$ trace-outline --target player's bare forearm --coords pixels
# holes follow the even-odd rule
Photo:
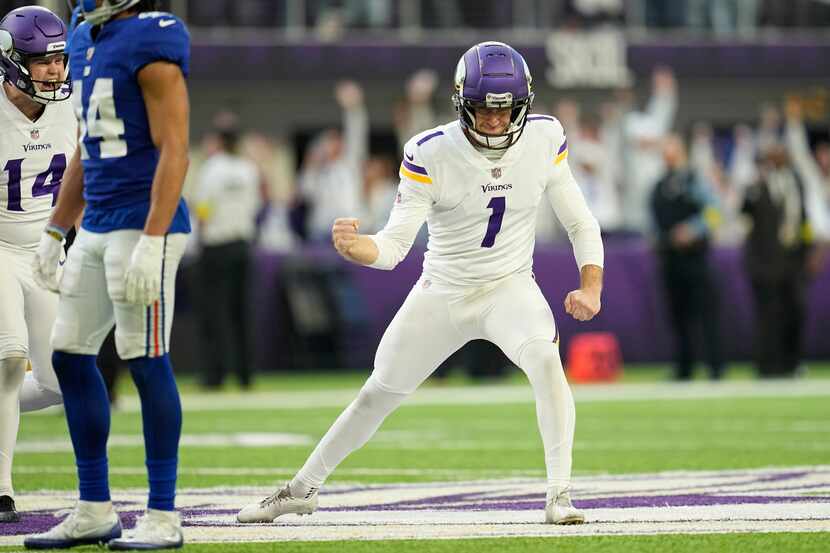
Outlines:
[[[374,241],[366,235],[358,235],[356,242],[348,251],[344,256],[348,260],[361,265],[371,265],[378,259],[379,251]]]
[[[145,234],[156,236],[166,234],[180,201],[183,184],[188,165],[189,131],[189,105],[187,89],[181,69],[177,65],[167,62],[154,62],[144,67],[138,74],[138,79],[145,102],[152,138],[160,153],[152,185],[151,203],[144,229]]]
[[[603,272],[603,268],[596,265],[588,264],[583,266],[580,272],[580,287],[582,290],[600,295],[602,290]]]
[[[80,158],[80,145],[70,160],[62,180],[57,202],[50,219],[50,224],[69,230],[76,223],[84,208],[85,202],[83,195],[83,169]]]
[[[164,147],[160,154],[159,160],[152,186],[150,207],[144,229],[144,233],[149,235],[158,236],[166,234],[180,201],[183,184],[188,164],[187,152],[173,151]]]

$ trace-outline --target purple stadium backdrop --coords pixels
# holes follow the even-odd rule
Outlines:
[[[663,291],[657,277],[655,259],[648,245],[640,240],[616,242],[606,249],[605,282],[602,312],[593,322],[578,323],[565,314],[562,304],[566,293],[578,285],[578,275],[570,246],[537,247],[535,258],[536,278],[553,309],[562,339],[563,351],[567,351],[569,338],[580,331],[611,331],[619,338],[625,362],[667,361],[671,359],[672,339],[667,328]],[[408,257],[392,272],[369,269],[342,262],[366,302],[373,335],[362,342],[371,345],[366,351],[354,353],[362,358],[354,360],[370,369],[373,351],[386,327],[421,272],[422,252],[414,248]],[[743,270],[741,250],[732,248],[713,251],[712,263],[720,284],[722,329],[725,352],[730,360],[748,360],[752,356],[753,314],[749,284]],[[280,331],[281,323],[275,309],[275,283],[278,277],[283,256],[260,253],[256,261],[253,304],[255,325],[255,365],[263,369],[272,368],[284,338]],[[830,358],[830,341],[826,335],[830,326],[830,268],[826,268],[810,285],[806,354],[808,358]],[[336,262],[336,254],[327,246],[310,250],[302,255],[321,261]]]

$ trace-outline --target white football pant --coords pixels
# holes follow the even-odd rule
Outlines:
[[[575,407],[558,352],[558,339],[552,312],[531,274],[520,274],[477,288],[445,288],[422,278],[416,283],[384,334],[376,354],[374,371],[356,398],[340,416],[322,439],[295,479],[309,487],[320,487],[335,468],[348,454],[365,444],[388,415],[453,353],[470,340],[485,339],[500,347],[507,357],[527,374],[536,398],[537,419],[543,442],[549,486],[566,486],[570,480],[575,419]]]
[[[51,350],[49,339],[57,308],[58,295],[38,287],[32,276],[31,269],[34,252],[25,250],[0,247],[0,495],[12,495],[11,474],[13,451],[18,431],[20,410],[28,411],[60,403],[61,399],[60,389],[51,364]],[[31,362],[32,371],[26,374],[26,367]]]
[[[176,273],[188,236],[181,233],[167,235],[164,250],[161,299],[149,307],[127,303],[125,297],[124,274],[134,248],[141,234],[141,230],[123,230],[104,233],[93,233],[82,228],[70,250],[60,285],[60,299],[51,341],[53,350],[77,354],[96,355],[114,323],[116,349],[120,358],[125,360],[141,357],[159,357],[168,352],[174,307]]]

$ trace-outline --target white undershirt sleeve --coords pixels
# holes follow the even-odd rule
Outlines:
[[[398,191],[398,195],[387,223],[383,229],[376,234],[369,236],[375,243],[379,251],[378,258],[369,266],[377,269],[390,270],[403,260],[409,251],[433,204],[431,184],[414,183],[402,178]]]
[[[604,258],[604,253],[599,224],[589,210],[583,195],[573,176],[566,160],[562,160],[554,167],[552,178],[546,189],[547,196],[558,218],[567,232],[573,248],[577,265],[580,270],[586,265],[596,265],[603,268]]]

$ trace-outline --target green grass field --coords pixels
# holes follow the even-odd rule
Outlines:
[[[660,399],[581,401],[577,390],[577,424],[574,457],[574,475],[624,474],[684,470],[705,470],[830,465],[830,398],[821,394],[792,397],[709,397],[702,399]],[[223,486],[275,486],[291,476],[342,409],[339,405],[281,407],[266,400],[331,391],[339,404],[361,385],[364,376],[357,374],[273,376],[260,379],[253,391],[257,399],[241,410],[222,406],[234,393],[201,394],[192,379],[181,378],[183,397],[202,399],[199,410],[185,410],[179,486],[193,488]],[[329,483],[365,483],[492,479],[520,476],[544,479],[542,450],[532,402],[518,401],[514,403],[406,404],[387,419],[377,436],[343,463]],[[338,551],[539,551],[558,546],[569,552],[636,551],[830,551],[829,533],[733,534],[550,538],[519,538],[377,542],[290,542],[278,544],[189,544],[187,551]],[[14,476],[19,505],[25,510],[26,492],[45,489],[72,490],[76,487],[73,457],[64,445],[68,442],[64,417],[60,412],[23,416]],[[111,486],[116,489],[145,487],[140,414],[130,408],[136,398],[127,377],[121,384],[122,408],[113,411],[111,435],[120,439],[110,446]],[[209,448],[198,444],[200,438],[246,434],[288,433],[305,439],[301,444],[259,447],[219,444]],[[427,383],[426,392],[465,386],[486,395],[524,385],[522,375],[514,375],[494,387],[473,384],[458,376],[440,384]],[[623,382],[629,386],[658,383],[667,375],[665,367],[629,369]],[[830,365],[813,365],[808,381],[825,385],[830,377]],[[751,375],[746,367],[735,367],[725,385],[749,381]]]

